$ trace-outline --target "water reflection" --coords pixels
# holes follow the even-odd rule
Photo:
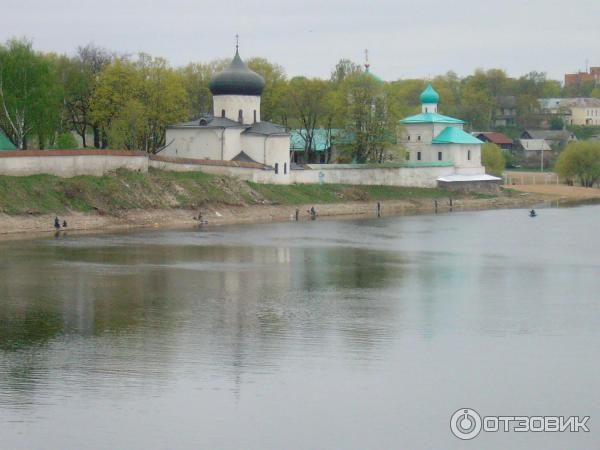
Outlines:
[[[122,382],[122,376],[145,389],[151,365],[152,378],[166,379],[178,367],[199,364],[238,381],[243,371],[267,372],[277,369],[290,341],[309,349],[326,341],[331,334],[340,337],[352,351],[373,351],[382,333],[390,333],[393,303],[372,305],[370,296],[356,292],[384,288],[404,277],[403,260],[398,254],[348,247],[309,248],[277,246],[164,245],[155,243],[140,246],[124,245],[117,238],[109,245],[81,246],[85,238],[76,238],[73,245],[59,246],[44,241],[4,245],[5,254],[11,253],[11,264],[5,264],[0,274],[0,283],[3,287],[3,301],[0,307],[0,349],[5,352],[3,364],[8,380],[2,387],[5,393],[14,387],[46,382],[51,367],[62,364],[64,371],[76,370],[88,383],[91,377]]]
[[[67,236],[36,241],[0,243],[0,432],[9,448],[80,448],[81,432],[57,433],[46,443],[48,429],[62,429],[60,423],[79,423],[91,448],[123,448],[133,435],[138,448],[222,448],[222,435],[230,436],[230,448],[286,448],[291,435],[299,448],[448,448],[447,421],[450,413],[468,399],[519,414],[509,406],[526,398],[534,407],[550,398],[600,414],[596,393],[563,393],[559,387],[567,378],[586,385],[597,371],[592,354],[599,344],[600,306],[597,301],[600,245],[592,225],[600,216],[600,207],[547,210],[534,222],[516,210],[360,221],[322,221],[175,232],[138,233],[104,236]],[[512,442],[486,442],[484,448],[520,448]],[[100,414],[114,440],[109,440],[93,414]],[[160,440],[177,428],[175,440]],[[572,234],[559,234],[568,226]]]

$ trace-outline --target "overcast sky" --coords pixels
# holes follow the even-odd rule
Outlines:
[[[240,33],[240,52],[243,58],[262,56],[283,66],[288,74],[327,77],[340,57],[362,62],[365,48],[369,49],[372,71],[385,80],[434,76],[452,70],[461,75],[469,74],[476,68],[500,67],[515,77],[534,70],[547,72],[551,78],[562,79],[564,73],[584,68],[586,63],[600,66],[600,0],[504,0],[500,1],[474,0],[294,0],[160,0],[0,0],[1,11],[0,40],[22,35],[33,39],[35,47],[40,50],[72,54],[77,46],[91,42],[120,52],[133,53],[140,51],[167,58],[175,66],[233,56],[234,34]]]

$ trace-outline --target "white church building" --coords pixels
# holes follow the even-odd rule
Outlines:
[[[242,60],[236,47],[236,54],[229,66],[210,80],[209,87],[213,97],[213,114],[191,121],[170,126],[166,129],[166,145],[159,155],[168,157],[201,160],[235,161],[246,163],[257,163],[262,165],[264,170],[272,171],[270,182],[286,184],[290,183],[290,136],[286,129],[282,126],[261,120],[261,95],[265,85],[264,79],[258,74],[249,69]]]
[[[404,127],[401,140],[406,148],[406,160],[417,164],[430,165],[451,163],[454,169],[453,173],[442,176],[437,180],[440,184],[476,182],[495,182],[501,179],[486,174],[481,162],[481,145],[485,143],[463,130],[464,121],[438,113],[439,96],[430,83],[420,96],[422,113],[405,118],[401,122]]]
[[[422,113],[402,119],[403,130],[399,140],[405,147],[407,160],[380,166],[369,164],[309,164],[297,165],[292,169],[290,162],[290,135],[283,126],[261,120],[261,95],[266,83],[260,75],[250,70],[242,60],[236,46],[236,53],[230,65],[211,79],[209,87],[213,95],[213,114],[167,127],[165,145],[158,155],[150,155],[150,166],[167,170],[197,171],[234,176],[240,179],[261,183],[291,184],[296,183],[328,183],[433,187],[440,186],[460,190],[495,190],[500,179],[486,174],[481,162],[481,141],[463,130],[464,121],[439,114],[437,108],[439,96],[430,84],[421,95]]]

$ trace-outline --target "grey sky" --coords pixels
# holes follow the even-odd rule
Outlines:
[[[130,53],[141,51],[166,58],[174,65],[233,56],[234,34],[239,33],[241,57],[262,56],[283,66],[288,74],[328,77],[333,66],[342,56],[362,63],[364,49],[368,47],[373,72],[387,80],[403,78],[432,76],[453,70],[463,76],[478,68],[500,67],[515,77],[533,70],[546,71],[551,78],[561,79],[564,72],[584,68],[587,59],[590,65],[600,65],[600,0],[573,0],[569,2],[550,0],[508,0],[491,2],[483,0],[343,0],[302,0],[293,2],[282,0],[164,0],[160,1],[114,0],[0,0],[2,14],[1,41],[14,36],[26,36],[32,38],[37,49],[71,54],[77,46],[91,42],[117,51]]]

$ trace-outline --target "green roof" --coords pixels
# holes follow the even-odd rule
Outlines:
[[[454,127],[446,127],[439,135],[432,140],[432,144],[483,144],[483,142],[470,134],[458,128]]]
[[[436,113],[422,113],[420,114],[414,115],[401,120],[400,122],[404,124],[423,123],[441,123],[460,124],[464,124],[465,122],[459,119],[454,118]]]
[[[365,73],[368,77],[369,76],[375,81],[379,83],[384,83],[384,81],[379,77],[371,72],[370,72],[367,68]]]
[[[336,142],[335,137],[345,130],[337,129],[332,129],[330,133],[328,129],[313,129],[312,150],[317,152],[321,152],[329,149],[331,145],[330,141]],[[292,129],[290,132],[290,150],[297,151],[305,151],[305,143],[306,129]]]
[[[0,128],[0,151],[5,150],[14,150],[17,148],[16,147],[4,133]]]
[[[428,85],[425,90],[421,93],[420,97],[421,103],[426,104],[437,104],[439,101],[439,95],[433,88],[431,84],[428,84]]]

